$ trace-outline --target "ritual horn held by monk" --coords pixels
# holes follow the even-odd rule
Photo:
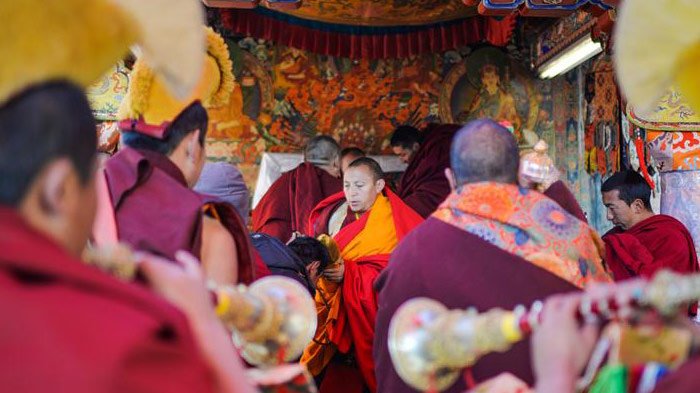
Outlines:
[[[538,327],[543,303],[538,300],[529,310],[520,305],[512,311],[493,309],[481,314],[474,310],[449,310],[439,302],[426,298],[414,298],[403,304],[393,317],[389,328],[388,345],[393,365],[400,377],[409,385],[421,391],[442,391],[450,387],[459,378],[462,369],[476,363],[481,357],[494,352],[505,352]],[[577,313],[582,320],[607,320],[613,317],[620,318],[618,310],[628,307],[638,310],[653,309],[663,316],[671,316],[678,312],[680,305],[700,299],[700,274],[683,275],[664,270],[656,274],[652,281],[630,299],[628,304],[620,304],[614,299],[598,302],[583,300]]]
[[[278,276],[271,276],[256,281],[249,286],[239,285],[228,285],[222,286],[210,285],[210,289],[215,300],[217,314],[228,329],[232,331],[234,342],[247,362],[259,366],[272,366],[297,359],[314,336],[317,322],[315,305],[306,288],[290,278]],[[87,249],[83,256],[84,261],[124,280],[134,280],[138,273],[138,262],[131,250],[126,246],[120,244],[115,246]]]

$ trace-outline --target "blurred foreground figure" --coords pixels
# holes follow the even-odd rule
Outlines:
[[[546,300],[542,313],[542,319],[532,338],[532,356],[536,379],[535,389],[537,393],[573,393],[577,391],[577,382],[590,361],[596,342],[612,335],[622,335],[624,341],[613,345],[608,356],[618,358],[600,369],[589,391],[631,393],[640,391],[658,393],[689,393],[698,391],[697,376],[700,371],[700,359],[697,355],[697,343],[700,333],[697,325],[689,321],[684,312],[679,310],[676,317],[661,318],[655,313],[647,311],[633,311],[628,307],[623,307],[620,313],[629,316],[641,314],[632,319],[634,324],[610,322],[616,330],[602,329],[596,324],[582,323],[579,312],[582,302],[605,302],[615,298],[620,305],[635,297],[652,285],[643,279],[633,279],[621,283],[593,286],[584,294],[558,295]],[[635,330],[642,333],[631,334]]]
[[[9,60],[0,71],[0,274],[0,306],[12,320],[0,330],[0,341],[4,361],[0,370],[0,386],[6,391],[25,392],[67,391],[82,392],[253,392],[224,328],[216,316],[200,270],[191,255],[177,254],[178,264],[142,255],[140,269],[149,286],[123,282],[83,263],[79,258],[90,235],[96,208],[95,171],[97,167],[95,121],[82,88],[96,80],[137,42],[151,56],[151,60],[170,70],[168,80],[185,92],[193,86],[180,77],[198,69],[202,54],[200,30],[188,29],[201,23],[200,5],[196,1],[174,0],[166,3],[156,0],[141,8],[133,2],[90,0],[46,0],[38,7],[29,2],[0,2],[0,16],[7,31],[15,32],[0,37],[0,47]],[[182,45],[164,50],[152,28],[160,26]],[[170,61],[173,53],[188,59],[177,65]],[[163,12],[148,15],[155,8]],[[188,19],[174,19],[187,14]]]

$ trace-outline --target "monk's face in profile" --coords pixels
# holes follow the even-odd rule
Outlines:
[[[368,211],[373,205],[378,195],[383,190],[385,183],[383,179],[376,179],[370,169],[364,165],[348,168],[344,175],[344,194],[351,210],[358,213]]]
[[[646,210],[642,202],[638,199],[634,201],[629,205],[623,200],[619,198],[619,190],[613,190],[602,193],[602,199],[607,211],[607,219],[613,223],[614,225],[626,230],[642,220],[642,215]]]
[[[403,162],[407,164],[411,161],[415,154],[418,150],[420,146],[418,143],[413,143],[412,148],[407,148],[403,146],[392,146],[392,150],[394,154],[398,156],[401,160]]]

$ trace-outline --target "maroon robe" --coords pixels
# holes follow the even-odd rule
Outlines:
[[[185,250],[200,258],[203,209],[206,204],[214,208],[220,221],[232,236],[236,244],[238,261],[238,278],[240,282],[251,283],[254,277],[254,260],[251,244],[243,221],[231,206],[212,197],[204,196],[188,188],[185,178],[180,169],[164,155],[150,151],[125,148],[105,163],[105,172],[115,216],[119,239],[129,244],[136,249],[146,251],[172,259],[177,251]]]
[[[691,358],[679,368],[663,378],[652,392],[653,393],[697,393],[699,385],[698,380],[698,375],[700,375],[700,356],[696,356],[695,358]]]
[[[297,168],[285,173],[275,181],[254,209],[252,215],[252,222],[253,232],[262,232],[274,237],[285,243],[290,239],[294,230],[303,233],[306,228],[310,213],[317,204],[328,197],[342,191],[342,181],[338,178],[331,176],[328,172],[309,163],[302,163]]]
[[[387,344],[389,324],[398,307],[413,297],[428,297],[442,303],[450,309],[474,307],[481,312],[497,307],[511,309],[520,304],[527,305],[553,294],[578,290],[575,286],[547,271],[513,254],[506,252],[474,235],[434,218],[429,218],[414,230],[401,242],[392,255],[388,266],[376,281],[375,286],[379,293],[378,298],[379,306],[375,329],[374,355],[379,392],[416,392],[400,379],[391,362]],[[524,340],[505,353],[487,355],[477,362],[472,371],[477,383],[507,371],[531,385],[534,381],[530,363],[530,350],[528,340]],[[461,380],[445,392],[461,392],[465,390],[465,382]]]
[[[587,223],[587,218],[581,207],[575,197],[564,183],[563,181],[559,180],[550,185],[550,186],[543,194],[551,199],[555,200],[562,208],[575,217],[582,221]]]
[[[409,206],[423,217],[427,217],[435,211],[440,203],[448,196],[451,190],[444,173],[445,169],[450,166],[450,149],[453,136],[462,126],[451,124],[434,125],[426,131],[419,149],[411,160],[401,179],[397,192],[398,196]]]
[[[689,232],[681,222],[670,216],[659,214],[651,217],[624,231],[616,226],[602,237],[605,243],[605,261],[614,275],[614,279],[618,281],[637,276],[651,277],[656,271],[666,268],[682,273],[698,272],[699,268],[693,240]]]
[[[0,387],[7,392],[39,393],[57,391],[77,393],[124,392],[214,392],[213,376],[201,356],[184,315],[172,305],[143,287],[118,280],[71,257],[57,243],[32,228],[11,209],[0,207],[0,306],[6,318],[0,329],[0,346],[4,360],[0,369]]]

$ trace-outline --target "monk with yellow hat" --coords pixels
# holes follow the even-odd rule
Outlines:
[[[231,61],[224,40],[210,28],[206,28],[207,52],[201,77],[192,94],[183,100],[171,95],[162,81],[144,61],[137,60],[130,78],[130,86],[119,112],[122,143],[126,147],[105,163],[105,173],[116,224],[118,238],[137,249],[154,253],[172,259],[178,250],[185,250],[200,258],[208,278],[220,284],[251,283],[254,274],[252,250],[243,221],[231,206],[213,198],[203,196],[190,189],[196,184],[205,161],[205,140],[208,123],[207,108],[216,108],[226,104],[234,87]]]
[[[127,53],[131,45],[139,44],[144,56],[175,92],[187,93],[194,85],[189,76],[193,70],[198,76],[204,54],[201,5],[195,0],[45,0],[38,4],[28,1],[0,1],[0,18],[3,22],[0,49],[7,59],[0,69],[0,263],[0,305],[6,319],[0,332],[3,359],[0,363],[0,385],[3,391],[31,393],[62,391],[78,393],[113,392],[255,392],[243,374],[242,364],[230,347],[230,338],[215,314],[200,268],[190,255],[177,255],[182,266],[153,257],[140,257],[140,269],[148,285],[122,281],[82,262],[80,257],[90,234],[96,207],[95,188],[96,148],[95,121],[83,90]],[[181,64],[169,56],[183,57]]]

